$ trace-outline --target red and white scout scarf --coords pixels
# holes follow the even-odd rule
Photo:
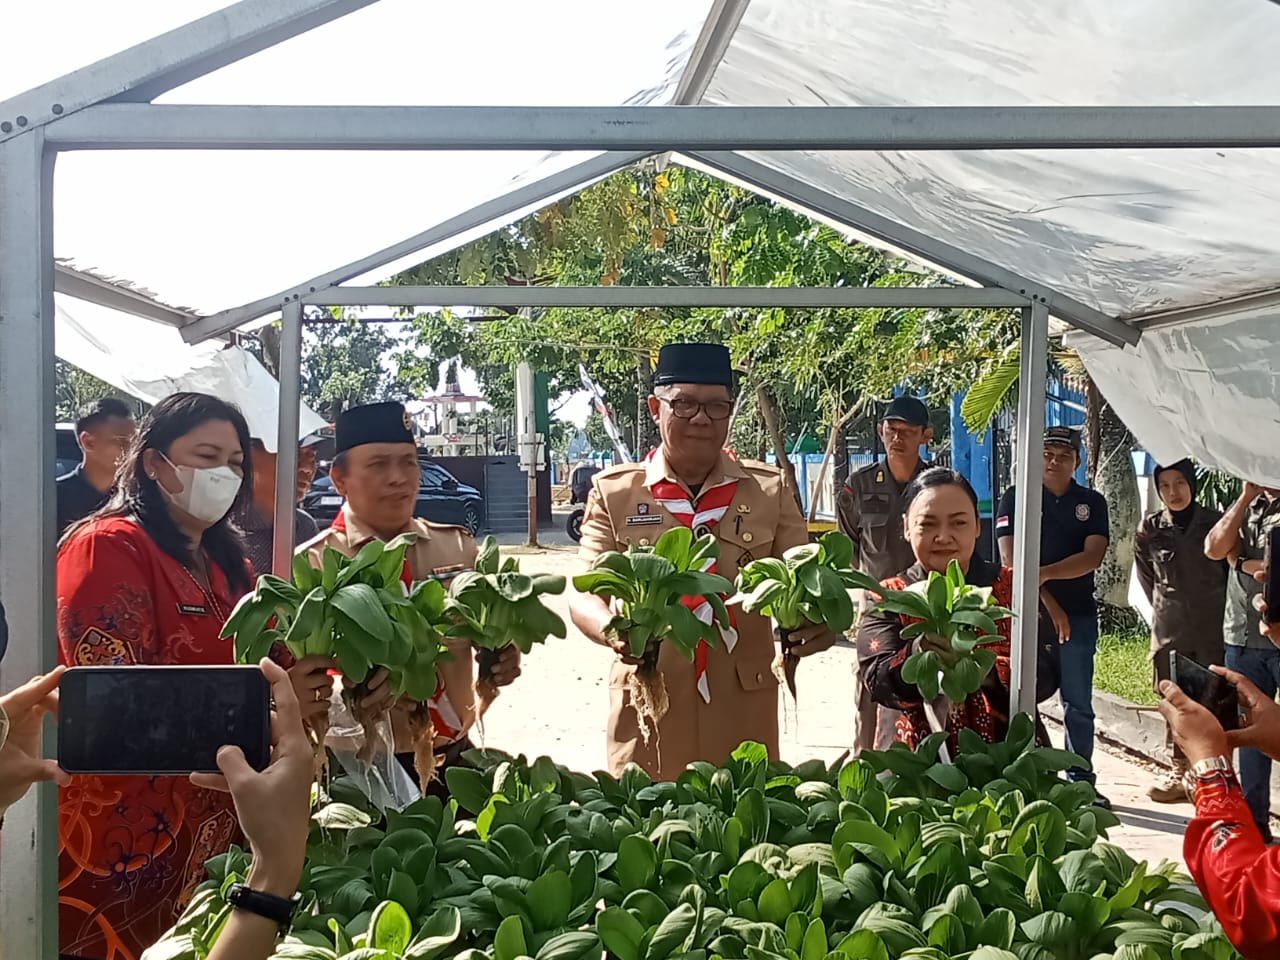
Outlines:
[[[443,681],[438,679],[435,692],[428,702],[428,708],[435,735],[453,741],[460,735],[462,724],[460,719],[449,700],[444,695]],[[407,595],[413,583],[413,576],[407,558],[401,569],[400,580]],[[346,533],[345,512],[340,510],[331,525],[332,529]]]
[[[690,500],[686,490],[677,483],[664,479],[654,482],[649,489],[659,504],[683,524],[697,533],[701,529],[704,533],[713,529],[726,512],[736,493],[737,479],[728,478],[700,490],[695,502]],[[711,697],[707,674],[708,644],[700,640],[695,651],[696,688],[704,702],[710,703]],[[704,598],[684,596],[681,601],[703,623],[712,624],[714,614],[710,604]],[[721,638],[727,651],[732,652],[738,639],[731,610],[729,626],[721,628]],[[704,564],[703,571],[716,573],[716,562],[712,558]]]

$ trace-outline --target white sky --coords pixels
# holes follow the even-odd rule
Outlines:
[[[83,267],[130,279],[173,303],[208,313],[273,293],[427,228],[492,196],[541,158],[529,153],[258,153],[173,151],[74,153],[59,157],[55,185],[55,253]],[[459,4],[422,0],[381,0],[376,4],[177,89],[160,100],[169,103],[600,105],[622,103],[640,94],[668,96],[708,9],[709,0],[646,8],[627,0],[474,0]],[[0,100],[224,6],[219,0],[15,0],[3,13],[6,50],[0,61]]]

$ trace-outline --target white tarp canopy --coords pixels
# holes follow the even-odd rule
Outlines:
[[[1239,105],[1280,103],[1273,39],[1280,34],[1280,5],[1261,0],[1223,0],[1209,8],[1197,0],[1048,0],[1031,6],[1014,0],[700,0],[658,17],[637,17],[631,5],[575,0],[482,0],[465,6],[384,0],[167,93],[158,103],[600,104],[689,102],[722,105]],[[990,280],[974,261],[1051,289],[1089,310],[1125,320],[1280,291],[1280,151],[1224,149],[916,152],[782,152],[724,156],[729,163],[753,162],[779,182],[805,185],[806,201],[785,189],[765,190],[830,220],[861,228],[864,214],[880,219],[875,238],[967,280]],[[145,283],[167,300],[207,312],[232,309],[438,226],[415,255],[410,244],[350,275],[369,283],[420,257],[450,248],[606,173],[609,157],[575,181],[574,174],[591,154],[431,153],[215,153],[68,153],[58,161],[56,253]],[[1280,460],[1255,450],[1255,438],[1275,431],[1277,411],[1263,371],[1280,367],[1280,344],[1266,333],[1272,309],[1153,330],[1144,346],[1120,349],[1088,337],[1075,342],[1104,392],[1157,457],[1188,454],[1237,473],[1280,484]],[[0,63],[0,97],[216,7],[210,0],[133,0],[134,18],[84,0],[21,6],[15,27],[33,41]],[[715,170],[713,155],[691,161]],[[899,233],[929,242],[900,243]]]
[[[277,452],[279,385],[258,359],[242,347],[207,341],[193,346],[185,343],[176,329],[60,295],[56,299],[55,339],[57,356],[130,395],[152,404],[177,391],[206,392],[237,404],[246,417],[251,435],[261,440],[268,451]],[[326,422],[302,402],[299,440],[323,428]]]

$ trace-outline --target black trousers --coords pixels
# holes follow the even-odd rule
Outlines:
[[[445,771],[452,766],[470,766],[462,757],[463,753],[474,749],[474,745],[466,735],[446,747],[442,752],[442,758],[435,770],[435,776],[427,785],[423,795],[439,797],[443,801],[447,801],[450,797],[445,779]],[[418,775],[414,763],[414,754],[410,752],[396,754],[396,759],[410,776],[414,783],[418,783]],[[474,817],[479,811],[462,811]]]

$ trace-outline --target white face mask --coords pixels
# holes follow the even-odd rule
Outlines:
[[[174,465],[168,457],[160,454],[174,470],[184,489],[173,495],[160,486],[167,499],[191,517],[212,524],[222,519],[230,509],[244,480],[229,466],[202,468]]]

